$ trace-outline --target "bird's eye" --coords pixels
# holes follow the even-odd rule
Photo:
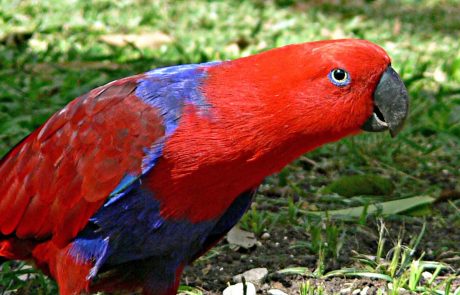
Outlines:
[[[350,82],[350,77],[349,73],[345,70],[344,69],[336,68],[331,71],[328,76],[329,79],[334,85],[339,86],[345,86],[349,84]]]

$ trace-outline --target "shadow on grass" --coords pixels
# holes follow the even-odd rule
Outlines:
[[[288,7],[297,11],[307,11],[311,9],[315,9],[329,16],[334,16],[344,20],[359,16],[374,20],[379,23],[393,19],[397,19],[402,23],[410,25],[410,30],[416,34],[427,35],[436,32],[447,35],[460,35],[460,3],[456,5],[454,1],[436,5],[432,5],[422,4],[417,1],[413,3],[401,3],[401,1],[311,1],[277,0],[276,3],[280,8],[284,8]]]

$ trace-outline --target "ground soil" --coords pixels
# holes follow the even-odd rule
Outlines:
[[[250,249],[235,249],[224,240],[204,259],[197,261],[195,265],[186,269],[183,279],[183,283],[200,288],[207,294],[220,294],[229,283],[233,283],[232,277],[253,268],[264,267],[269,270],[269,275],[259,287],[257,292],[264,295],[269,288],[277,288],[289,294],[299,294],[299,285],[308,280],[314,285],[323,285],[327,294],[360,294],[356,290],[366,290],[365,294],[377,294],[377,290],[384,287],[384,282],[376,280],[349,278],[313,279],[296,275],[280,275],[276,271],[293,266],[307,267],[313,272],[317,265],[317,255],[306,247],[291,247],[301,241],[309,241],[309,235],[298,227],[292,227],[284,225],[273,228],[268,239],[258,238],[257,245]],[[427,218],[427,228],[416,255],[424,254],[424,260],[443,261],[450,264],[452,268],[448,273],[456,273],[458,278],[453,284],[460,287],[460,228],[453,223],[443,222],[443,218]],[[354,265],[353,253],[357,253],[373,255],[376,251],[378,237],[377,220],[369,220],[367,225],[361,226],[354,224],[343,225],[346,231],[344,244],[338,259],[327,259],[325,272]],[[385,219],[385,225],[388,230],[389,239],[387,252],[391,247],[391,243],[397,240],[398,236],[402,236],[404,242],[409,243],[410,239],[419,234],[423,224],[423,218],[411,217]],[[439,217],[446,209],[446,204],[436,204],[434,209]]]

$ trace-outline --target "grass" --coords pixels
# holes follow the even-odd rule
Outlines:
[[[392,58],[393,65],[405,81],[411,96],[411,108],[406,127],[395,140],[384,134],[364,134],[325,146],[301,158],[277,175],[270,177],[262,187],[253,207],[243,219],[241,226],[259,235],[278,227],[291,227],[305,232],[308,239],[302,246],[319,257],[316,273],[324,275],[327,261],[335,260],[346,251],[341,245],[354,233],[375,229],[375,218],[382,217],[389,222],[396,220],[428,220],[431,229],[440,231],[449,226],[460,227],[460,203],[458,199],[460,172],[460,47],[458,41],[460,34],[460,2],[447,0],[361,1],[293,1],[287,0],[257,1],[147,1],[137,0],[109,1],[16,1],[0,0],[0,126],[0,156],[73,98],[111,80],[167,65],[231,59],[292,43],[344,37],[368,39],[384,47]],[[0,290],[32,290],[46,294],[56,294],[56,287],[45,277],[15,263],[6,263],[0,274]],[[326,190],[331,183],[338,182],[343,186],[343,177],[356,175],[372,180],[378,175],[392,184],[391,192],[355,191],[357,185],[349,184],[352,194]],[[372,211],[372,204],[428,195],[439,203],[420,206],[405,215]],[[435,246],[430,256],[442,260],[445,251],[451,253],[451,258],[458,254],[453,241],[426,232],[422,242]],[[422,257],[412,259],[402,272],[408,274],[407,281],[394,283],[419,288]],[[324,212],[352,207],[362,208],[358,217],[311,216],[308,212],[317,211]],[[116,44],[116,34],[133,34],[135,39],[121,46]],[[407,249],[401,245],[396,256],[397,242],[391,256],[400,259]],[[148,47],[142,44],[142,33],[161,32],[147,36]],[[382,274],[381,265],[367,271]],[[423,285],[434,290],[437,282]],[[382,245],[377,255],[384,261]],[[377,234],[376,244],[380,245]]]
[[[341,269],[327,273],[324,277],[340,276],[351,277],[364,277],[378,279],[382,279],[388,282],[387,287],[389,294],[394,295],[400,294],[401,290],[404,290],[426,294],[451,294],[450,289],[451,276],[440,280],[438,279],[440,271],[448,269],[448,266],[438,262],[428,261],[422,260],[423,254],[419,257],[414,257],[416,251],[421,239],[425,233],[425,225],[419,235],[412,240],[410,245],[404,246],[400,238],[384,257],[383,250],[385,246],[385,228],[382,222],[381,227],[376,255],[368,255],[356,254],[355,258],[357,266],[354,268]],[[431,269],[430,279],[424,280],[421,274]],[[460,288],[454,292],[460,292]]]
[[[320,269],[324,270],[324,262],[319,253],[318,267],[314,272],[310,272],[309,269],[301,267],[284,269],[278,272],[284,274],[297,274],[311,278],[321,279],[320,283],[313,283],[308,280],[300,285],[300,294],[325,294],[324,283],[324,279],[335,277],[341,277],[368,278],[385,281],[384,286],[379,289],[382,294],[398,295],[405,291],[415,292],[417,294],[430,294],[453,295],[460,294],[460,286],[456,287],[452,287],[452,281],[456,278],[455,274],[447,274],[452,270],[448,265],[434,261],[427,261],[423,260],[423,253],[417,258],[415,254],[421,240],[425,233],[425,224],[419,235],[412,240],[409,245],[403,245],[401,237],[398,238],[395,245],[385,254],[384,251],[388,233],[382,220],[381,222],[376,254],[370,255],[355,253],[355,263],[354,267],[337,269],[326,273],[317,271]]]
[[[308,282],[302,284],[300,288],[300,294],[303,295],[321,295],[325,294],[324,288],[320,285],[321,286],[315,286],[311,285],[310,281],[306,281]]]

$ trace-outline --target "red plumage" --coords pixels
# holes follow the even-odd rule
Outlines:
[[[89,218],[96,212],[120,181],[126,172],[140,174],[141,164],[144,153],[144,147],[163,135],[164,131],[159,122],[157,111],[135,98],[134,93],[137,77],[132,77],[108,84],[74,100],[64,109],[53,116],[41,127],[35,131],[24,140],[3,159],[0,168],[0,178],[4,179],[0,185],[0,230],[3,235],[8,236],[14,232],[15,238],[0,242],[0,255],[12,259],[35,258],[40,265],[41,256],[34,253],[34,248],[43,239],[45,244],[51,243],[51,248],[65,246],[87,223]],[[29,254],[23,252],[23,247],[29,248]],[[40,249],[49,245],[40,245]],[[10,247],[11,242],[16,246]],[[31,244],[31,240],[38,241]]]
[[[297,157],[325,143],[335,141],[345,136],[358,133],[371,115],[375,106],[373,95],[390,63],[389,57],[380,47],[363,40],[337,40],[316,42],[287,46],[252,56],[218,64],[160,70],[150,74],[135,76],[112,82],[74,100],[14,148],[0,163],[0,248],[0,255],[9,259],[34,260],[37,266],[58,280],[61,294],[73,294],[90,290],[108,290],[142,288],[145,294],[175,295],[183,267],[208,249],[234,224],[247,206],[245,192],[253,191],[267,176],[279,170]],[[126,208],[136,208],[129,198],[148,196],[152,202],[145,205],[150,211],[126,216],[126,220],[114,221],[105,228],[102,221],[113,212],[105,211],[98,215],[100,230],[119,243],[109,245],[114,252],[108,257],[98,248],[105,235],[92,247],[78,240],[90,219],[100,212],[110,196],[128,174],[137,182],[132,195],[127,195]],[[167,276],[168,283],[159,290],[163,277],[154,274],[170,261],[164,253],[136,252],[136,256],[123,248],[124,257],[117,259],[117,245],[124,243],[117,231],[111,236],[113,226],[131,226],[131,217],[142,226],[143,218],[153,218],[145,235],[154,235],[158,229],[166,229],[164,235],[150,241],[146,236],[145,251],[167,251],[160,246],[169,245],[175,248],[174,273]],[[135,260],[144,268],[150,263],[159,269],[146,270],[154,279],[123,275],[125,263],[138,258],[150,258],[160,254],[160,260]],[[346,70],[351,79],[345,84],[333,84],[330,77],[331,71],[338,68]],[[111,274],[94,286],[91,281],[99,269],[96,261],[110,261],[104,266]],[[190,236],[190,245],[175,244],[170,235],[174,233]],[[122,207],[111,204],[116,216],[125,216]],[[144,161],[150,158],[152,169],[144,171]],[[90,258],[85,257],[84,247],[90,247]],[[134,273],[138,265],[134,263],[130,269]],[[397,127],[401,126],[403,118],[398,118]],[[201,248],[193,248],[199,239]],[[204,239],[202,231],[210,236]],[[155,211],[158,203],[158,217]]]
[[[214,111],[212,120],[203,120],[192,112],[186,112],[178,129],[169,141],[156,169],[149,176],[150,186],[162,198],[162,215],[180,218],[184,215],[197,222],[214,217],[225,209],[241,191],[258,186],[266,176],[276,172],[302,154],[324,143],[335,141],[345,136],[360,132],[360,128],[373,111],[372,94],[382,73],[391,61],[380,47],[364,40],[348,40],[347,42],[335,41],[314,42],[287,46],[233,61],[211,69],[203,90]],[[342,88],[332,87],[326,76],[332,67],[344,67],[351,73],[354,84]]]

